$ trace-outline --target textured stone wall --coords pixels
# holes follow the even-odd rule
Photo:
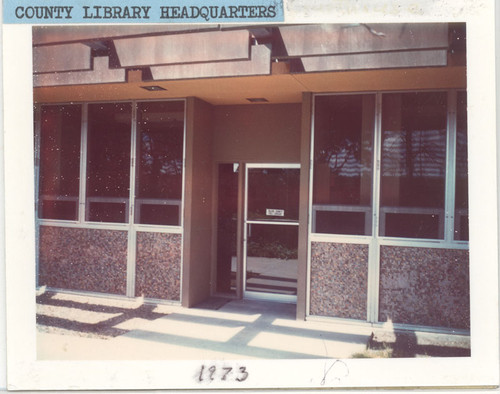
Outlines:
[[[68,228],[47,226],[41,226],[39,236],[39,285],[64,289],[97,292],[126,295],[127,242],[127,232],[123,231],[92,229]]]
[[[369,245],[363,245],[319,242],[312,242],[311,259],[310,314],[315,315],[355,319],[366,320],[367,308],[367,286]]]
[[[469,279],[469,256],[468,251],[462,250],[385,246],[381,246],[380,257],[380,280],[379,321],[385,321],[389,319],[396,323],[458,328],[470,328]]]
[[[137,239],[136,266],[136,288],[135,292],[136,296],[143,296],[147,298],[151,298],[180,301],[180,280],[182,236],[178,234],[152,233],[142,232],[137,232]]]

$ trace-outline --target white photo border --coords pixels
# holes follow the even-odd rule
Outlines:
[[[465,22],[467,30],[467,75],[469,138],[470,263],[471,327],[471,357],[456,358],[404,359],[343,359],[349,370],[349,376],[343,379],[328,379],[326,372],[335,360],[241,360],[252,373],[247,380],[238,384],[221,382],[200,384],[195,378],[202,361],[38,361],[36,356],[35,285],[35,231],[34,202],[32,47],[31,24],[3,25],[3,129],[4,190],[3,202],[5,225],[7,372],[7,390],[74,390],[187,389],[326,388],[493,387],[498,385],[499,374],[498,309],[498,177],[496,119],[494,2],[488,0],[424,1],[327,1],[288,0],[284,2],[285,23],[418,22]]]

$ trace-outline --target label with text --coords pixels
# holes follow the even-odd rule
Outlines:
[[[285,211],[281,209],[266,209],[266,215],[269,216],[273,216],[284,217]]]
[[[51,24],[84,23],[231,23],[280,22],[284,21],[283,6],[283,0],[231,0],[185,0],[162,3],[150,0],[125,1],[121,0],[85,0],[81,1],[63,0],[51,0],[35,3],[31,0],[4,0],[3,5],[4,23]]]

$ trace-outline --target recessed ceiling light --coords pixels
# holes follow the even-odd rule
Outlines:
[[[259,103],[268,102],[268,100],[264,98],[247,98],[248,101],[254,103]]]
[[[151,85],[153,86],[141,86],[141,88],[142,88],[149,91],[161,91],[168,90],[160,86],[156,85]]]

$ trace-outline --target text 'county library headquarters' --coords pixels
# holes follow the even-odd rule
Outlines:
[[[33,63],[37,212],[37,282],[48,289],[110,296],[139,297],[156,302],[174,302],[190,308],[212,296],[261,299],[296,303],[297,319],[321,317],[337,321],[379,323],[391,321],[397,326],[466,331],[470,330],[469,281],[466,63],[465,24],[430,23],[426,24],[229,25],[43,26],[33,27]]]

